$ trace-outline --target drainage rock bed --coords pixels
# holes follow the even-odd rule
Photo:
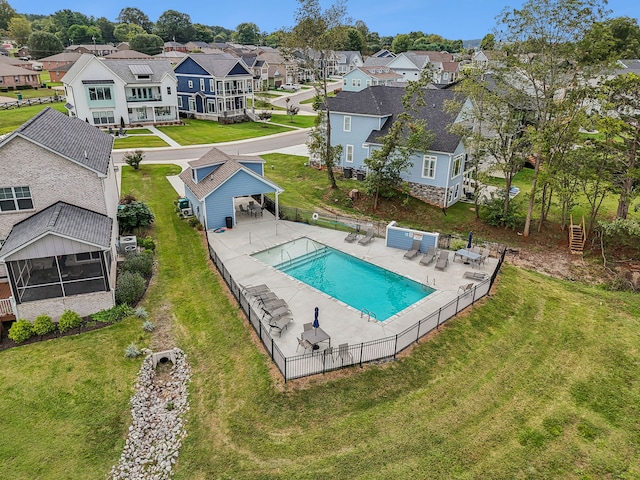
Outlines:
[[[132,421],[123,452],[117,465],[112,468],[109,478],[115,480],[162,480],[171,478],[173,466],[177,459],[182,440],[186,434],[183,421],[184,414],[188,411],[187,385],[190,379],[190,371],[184,352],[175,347],[171,352],[174,363],[161,363],[154,369],[153,355],[149,350],[138,375],[136,391],[131,400]]]

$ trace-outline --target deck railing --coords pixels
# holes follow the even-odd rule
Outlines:
[[[0,299],[0,316],[5,315],[13,315],[14,313],[12,303],[12,298],[8,298],[4,299]]]
[[[249,300],[215,251],[207,240],[209,256],[253,327],[271,358],[282,374],[285,381],[321,373],[374,361],[382,361],[396,358],[399,353],[430,332],[436,329],[481,298],[488,294],[504,260],[506,249],[502,249],[495,269],[491,276],[455,298],[450,302],[400,333],[386,338],[350,345],[347,351],[341,354],[334,348],[331,356],[314,352],[286,357],[269,334],[269,327],[264,325],[258,312],[253,309]]]

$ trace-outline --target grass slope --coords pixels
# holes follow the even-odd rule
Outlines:
[[[205,247],[199,235],[174,214],[172,201],[176,196],[165,177],[178,172],[178,167],[142,165],[139,171],[123,167],[123,191],[131,191],[149,203],[157,217],[158,273],[144,302],[155,320],[169,318],[177,345],[186,351],[193,373],[186,437],[176,468],[175,479],[385,478],[637,478],[640,474],[640,324],[640,297],[631,294],[613,293],[505,266],[496,294],[397,361],[381,366],[354,367],[343,373],[283,385],[261,347],[252,342],[253,334],[227,297],[216,274],[207,267]],[[1,352],[0,403],[3,412],[0,460],[5,478],[101,478],[117,460],[129,419],[126,409],[139,362],[122,359],[123,347],[140,336],[139,322],[123,323],[101,331]]]
[[[51,103],[39,105],[35,105],[8,110],[0,112],[0,134],[8,133],[16,129],[25,122],[47,107],[53,108],[63,113],[67,114],[67,111],[64,106],[64,103]]]

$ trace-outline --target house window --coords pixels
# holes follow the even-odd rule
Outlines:
[[[115,124],[114,115],[114,111],[92,111],[93,117],[94,125],[105,124]]]
[[[212,94],[215,90],[215,83],[213,79],[209,79],[209,89]]]
[[[351,116],[344,116],[343,127],[343,131],[348,132],[352,131],[351,130]]]
[[[33,204],[29,187],[27,186],[21,186],[19,187],[0,187],[0,212],[22,210],[28,210],[33,208]]]
[[[177,98],[178,108],[182,109],[183,107],[182,96],[178,96]]]
[[[195,98],[189,98],[189,111],[195,111],[196,109],[196,103]]]
[[[435,179],[435,174],[437,158],[436,156],[424,155],[423,159],[422,178]]]
[[[167,91],[167,95],[171,95],[171,87],[169,86],[167,86],[166,91]]]
[[[360,87],[361,85],[361,79],[355,79],[357,80],[356,85],[356,86]]]
[[[111,89],[108,87],[89,87],[88,92],[89,90],[89,96],[90,100],[94,101],[107,100],[112,100]]]
[[[372,86],[371,85],[371,81],[372,80],[368,79],[366,81],[366,87]]]
[[[192,89],[193,87],[193,82],[194,81],[190,80],[188,82],[188,88]]]
[[[462,154],[455,157],[454,156],[453,163],[452,174],[451,178],[452,178],[456,177],[462,173],[463,166],[464,162],[464,154]]]
[[[452,204],[456,200],[459,198],[460,185],[456,183],[453,187],[449,189],[448,196],[448,204]]]
[[[356,79],[354,79],[356,78],[352,79],[352,86],[355,87],[356,85]]]
[[[205,91],[205,79],[201,78],[200,81],[200,89],[201,91]]]
[[[354,150],[354,146],[352,145],[346,145],[346,150],[345,161],[348,163],[353,163]]]

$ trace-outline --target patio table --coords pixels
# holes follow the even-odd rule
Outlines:
[[[302,333],[302,338],[308,341],[315,347],[319,343],[324,341],[328,341],[328,345],[330,348],[331,344],[330,336],[321,328],[312,328],[307,330]]]
[[[454,261],[456,257],[461,257],[466,264],[470,262],[475,264],[479,262],[481,255],[472,251],[469,249],[464,248],[457,250],[454,254]]]

